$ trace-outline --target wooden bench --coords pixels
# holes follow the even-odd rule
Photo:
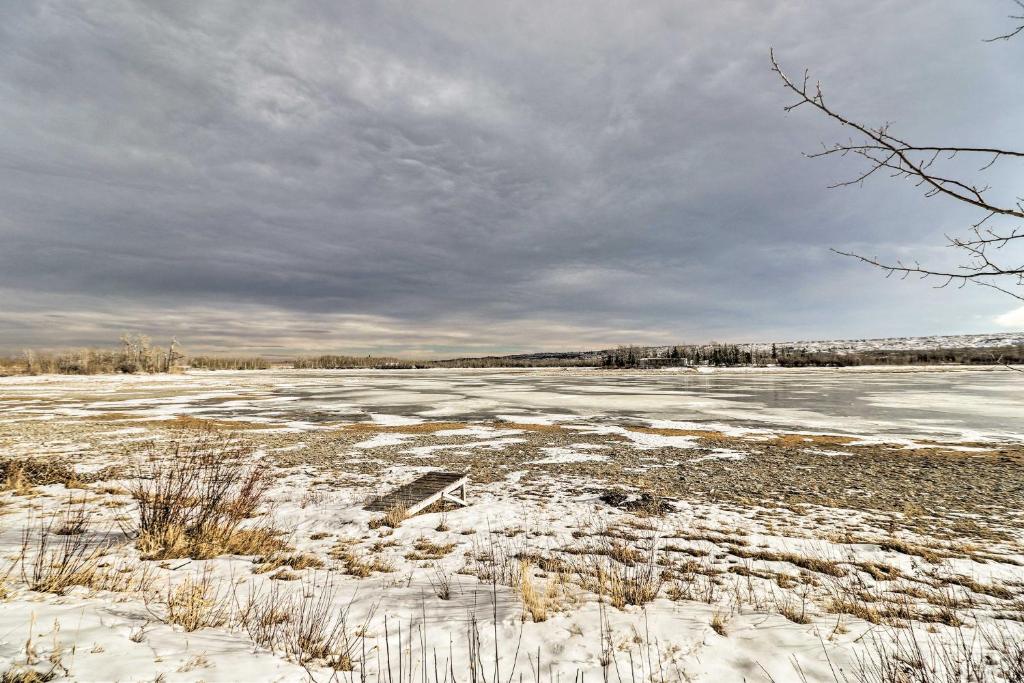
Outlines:
[[[468,481],[468,473],[463,473],[438,471],[428,473],[405,485],[385,495],[375,498],[363,508],[368,511],[385,512],[396,509],[405,510],[407,515],[412,515],[426,508],[439,500],[445,500],[461,506],[469,506],[466,497],[466,488]]]

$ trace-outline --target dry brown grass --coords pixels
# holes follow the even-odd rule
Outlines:
[[[448,555],[455,547],[455,543],[437,543],[424,538],[418,538],[414,544],[414,549],[405,555],[406,559],[413,560],[435,560],[440,559]]]
[[[441,431],[467,429],[470,424],[459,422],[428,422],[406,425],[383,425],[371,422],[361,422],[341,425],[337,428],[341,431],[370,435],[378,433],[423,434],[431,434]]]
[[[520,560],[520,580],[518,588],[523,608],[523,622],[528,617],[534,622],[542,622],[547,620],[557,599],[558,587],[553,577],[548,579],[548,585],[543,590],[537,587],[532,574],[534,568],[525,560]]]
[[[511,429],[522,431],[553,434],[560,433],[565,431],[564,427],[557,424],[537,424],[495,421],[491,426],[496,429],[506,430]]]
[[[381,516],[370,520],[368,523],[369,529],[375,529],[383,527],[397,528],[409,517],[408,512],[406,508],[402,507],[393,507]]]
[[[60,484],[70,487],[81,487],[82,483],[73,468],[62,460],[36,457],[37,458],[15,458],[0,460],[0,490],[6,490],[18,495],[30,495],[36,486]]]
[[[287,567],[294,571],[323,568],[324,564],[322,560],[314,555],[307,553],[290,554],[284,553],[276,553],[271,555],[253,559],[255,566],[253,571],[257,573],[264,573]]]
[[[917,556],[932,564],[937,564],[942,561],[943,555],[936,550],[919,545],[894,537],[877,540],[880,550],[897,552],[903,554]]]
[[[773,441],[774,445],[789,447],[794,447],[845,446],[858,440],[852,437],[833,435],[789,433],[776,436]]]
[[[621,610],[627,605],[646,605],[657,597],[664,583],[661,569],[655,564],[653,552],[646,561],[629,566],[612,561],[607,561],[598,565],[594,576],[598,594],[606,597],[612,605]]]
[[[353,548],[353,541],[349,539],[340,539],[330,551],[330,556],[341,563],[345,573],[360,578],[367,578],[375,572],[388,573],[394,571],[393,565],[383,558],[373,555],[369,555],[357,548]]]
[[[727,637],[728,635],[727,625],[728,621],[728,615],[721,611],[716,611],[713,615],[710,624],[711,628],[718,634],[723,637]]]
[[[785,562],[807,570],[834,577],[840,577],[845,576],[847,572],[839,563],[821,558],[808,557],[789,552],[778,552],[767,550],[755,550],[733,546],[726,548],[730,554],[743,558],[774,562]]]
[[[962,575],[955,575],[944,579],[945,583],[961,586],[968,589],[972,592],[1004,600],[1009,600],[1015,597],[1015,593],[1004,585],[994,583],[990,584],[984,584],[972,578]]]
[[[43,672],[29,667],[19,666],[15,666],[0,674],[0,683],[48,683],[54,680],[59,676],[55,666],[48,671]]]
[[[790,621],[797,624],[809,624],[812,620],[807,610],[808,604],[806,599],[806,595],[801,594],[797,600],[792,595],[787,594],[780,599],[776,597],[776,605],[780,614]]]
[[[271,527],[228,529],[221,527],[205,527],[190,532],[186,527],[175,526],[162,529],[159,533],[141,532],[136,539],[136,546],[147,560],[170,559],[186,557],[194,559],[210,559],[224,555],[236,555],[247,556],[284,551],[289,548],[288,544],[280,538],[280,531]]]
[[[675,533],[674,537],[684,540],[691,541],[703,541],[719,545],[726,544],[731,544],[737,546],[745,546],[750,543],[741,534],[729,535],[717,531],[705,529],[698,529],[693,531],[682,530]]]
[[[187,632],[191,632],[207,627],[218,627],[227,622],[230,606],[228,596],[214,580],[211,572],[207,569],[187,578],[176,586],[168,585],[166,590],[161,596],[159,606],[163,611],[153,613],[163,622],[179,626]]]
[[[610,558],[628,566],[632,566],[643,560],[643,553],[637,549],[627,545],[619,541],[613,541],[604,548],[605,552]]]
[[[868,574],[877,581],[889,581],[901,578],[902,574],[900,569],[889,564],[878,562],[861,562],[856,565],[857,568]]]
[[[147,421],[145,426],[151,426],[194,431],[220,431],[233,432],[245,430],[269,429],[275,426],[267,423],[236,420],[220,420],[208,418],[202,418],[186,415],[179,415],[167,420]]]
[[[739,437],[728,436],[721,431],[713,430],[680,429],[670,428],[639,427],[635,426],[630,426],[629,431],[647,434],[666,436],[691,436],[716,441],[726,441],[739,439]]]
[[[873,624],[882,624],[898,627],[906,627],[915,622],[960,626],[963,622],[957,611],[963,606],[952,593],[940,594],[926,593],[927,599],[936,605],[921,604],[916,600],[923,594],[916,592],[892,591],[870,591],[864,588],[857,588],[855,583],[844,587],[833,586],[832,596],[824,601],[824,607],[829,613],[850,615]]]
[[[4,472],[3,489],[12,492],[16,495],[23,495],[30,487],[26,478],[23,463],[8,462],[3,465]]]

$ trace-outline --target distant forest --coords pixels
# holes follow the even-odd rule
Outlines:
[[[955,364],[971,365],[1024,364],[1024,345],[981,348],[958,348],[903,350],[826,351],[776,345],[766,349],[747,345],[709,344],[665,347],[645,347],[629,346],[603,352],[601,366],[619,368],[694,366],[728,367],[733,366],[830,367],[846,367],[868,365],[922,365]]]
[[[187,369],[212,370],[262,370],[274,368],[311,369],[384,369],[582,367],[613,369],[650,369],[668,367],[845,367],[869,365],[893,366],[955,364],[985,366],[1004,364],[1024,366],[1024,345],[977,348],[973,347],[909,350],[819,350],[787,345],[757,345],[713,344],[652,347],[648,346],[626,346],[600,351],[545,353],[419,361],[377,356],[321,355],[274,361],[256,356],[186,356],[173,338],[167,345],[154,345],[146,335],[123,335],[119,348],[104,350],[88,349],[59,353],[47,353],[28,350],[17,356],[0,357],[0,375],[146,373],[178,372]]]

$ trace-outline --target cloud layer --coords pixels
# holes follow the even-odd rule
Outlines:
[[[891,120],[922,137],[986,144],[1014,139],[1024,99],[1007,64],[1020,62],[1020,45],[980,43],[1006,26],[999,4],[804,1],[487,3],[239,2],[114,2],[14,3],[0,24],[0,347],[106,344],[127,328],[180,336],[190,349],[292,352],[318,350],[436,355],[647,342],[771,339],[984,331],[1008,303],[988,291],[937,292],[922,283],[896,285],[827,251],[830,246],[945,260],[941,233],[959,229],[974,216],[885,181],[860,190],[826,191],[824,186],[857,170],[848,164],[806,161],[799,153],[843,134],[800,112],[784,115],[785,96],[767,66],[770,44],[794,71],[813,65],[833,100],[871,121]]]

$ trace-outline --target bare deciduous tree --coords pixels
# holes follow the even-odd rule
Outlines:
[[[811,84],[809,72],[805,70],[802,80],[793,80],[781,69],[773,50],[770,55],[773,70],[796,101],[784,109],[788,112],[805,105],[853,133],[847,141],[826,145],[818,152],[805,154],[810,158],[855,156],[865,162],[865,169],[855,177],[831,187],[860,185],[873,176],[882,175],[909,180],[924,190],[927,197],[942,197],[975,207],[981,217],[960,236],[946,235],[947,245],[961,254],[961,263],[953,268],[929,267],[918,262],[908,263],[898,259],[890,261],[845,251],[832,250],[882,269],[889,276],[937,278],[938,286],[977,284],[996,289],[1024,301],[1024,259],[1019,248],[1024,247],[1024,226],[1011,224],[1024,219],[1024,198],[1017,196],[1009,200],[994,199],[990,187],[976,178],[1002,160],[1024,161],[1024,152],[1004,148],[919,144],[894,135],[888,123],[875,126],[854,120],[825,100],[820,83]],[[1014,30],[987,40],[991,42],[1011,39],[1024,31],[1023,23]],[[977,160],[973,172],[964,170],[963,160]],[[1014,0],[1023,10],[1024,0]],[[1012,19],[1024,22],[1023,14]]]

